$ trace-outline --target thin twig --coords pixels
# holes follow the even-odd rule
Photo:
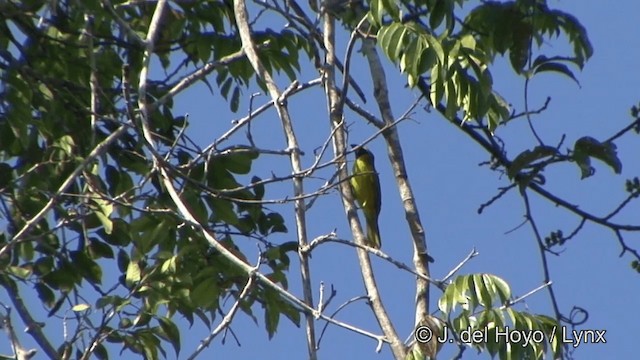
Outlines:
[[[254,119],[260,114],[274,106],[274,101],[270,101],[262,105],[246,116],[240,119],[234,120],[231,122],[235,125],[228,130],[214,141],[213,143],[208,146],[197,156],[189,162],[189,166],[191,166],[199,161],[205,154],[209,154],[212,150],[216,148],[219,144],[228,139],[236,132]],[[289,93],[289,97],[302,91],[321,84],[321,80],[319,77],[308,82],[299,84],[297,88]]]
[[[355,297],[340,305],[330,316],[331,317],[335,317],[341,310],[345,308],[349,305],[357,301],[363,300],[367,300],[370,298],[369,297],[365,295],[360,295],[362,296]],[[327,329],[329,324],[327,323],[326,323],[321,332],[316,345],[316,350],[320,350],[320,344],[324,334]]]
[[[506,304],[502,305],[499,309],[499,310],[503,310],[516,304],[523,301],[528,297],[547,287],[552,285],[552,281],[547,281],[541,285],[536,288],[517,298],[513,300],[508,300]]]
[[[429,254],[425,231],[420,214],[409,178],[399,134],[396,127],[393,127],[381,132],[387,145],[387,152],[403,207],[406,221],[410,231],[413,248],[413,263],[417,272],[430,277],[429,262],[432,258]],[[373,84],[373,93],[384,124],[388,125],[395,122],[389,97],[389,91],[384,69],[373,40],[368,38],[363,41],[362,50],[367,60]],[[430,287],[429,282],[421,278],[417,278],[415,286],[415,315],[414,320],[415,326],[429,316]],[[399,337],[398,341],[403,342]]]
[[[340,99],[339,103],[335,106],[335,111],[341,114],[343,113],[344,105],[346,100],[348,96],[348,90],[350,81],[350,66],[352,57],[352,53],[356,40],[359,36],[360,32],[360,27],[365,23],[367,19],[367,15],[364,15],[351,33],[350,38],[348,42],[345,57],[344,69],[343,74],[343,81],[340,95]]]
[[[533,232],[539,249],[543,272],[543,279],[544,283],[551,284],[550,273],[548,265],[547,256],[545,250],[545,246],[532,214],[531,208],[527,192],[526,190],[521,192],[525,207],[525,216],[531,226]],[[553,290],[553,286],[548,285],[548,290],[556,318],[559,322],[564,318],[560,311],[555,294]]]
[[[640,117],[633,122],[628,125],[604,141],[603,143],[610,143],[617,139],[629,131],[640,126]]]
[[[151,111],[157,108],[183,91],[188,88],[193,84],[201,80],[214,71],[223,67],[227,66],[244,58],[244,51],[241,49],[218,60],[209,62],[200,68],[186,75],[175,84],[171,88],[168,92],[153,103],[148,107]]]
[[[56,350],[42,331],[42,325],[38,322],[34,320],[18,291],[18,289],[8,284],[7,286],[4,286],[11,301],[26,328],[26,332],[35,340],[38,345],[50,359],[55,359],[58,355]]]
[[[32,358],[37,353],[37,349],[31,349],[27,350],[21,345],[19,340],[12,325],[10,317],[11,309],[3,304],[4,309],[5,307],[6,314],[0,314],[0,327],[5,329],[15,356],[15,360],[28,360]]]
[[[404,270],[416,276],[432,283],[437,286],[442,282],[431,278],[425,274],[420,274],[406,264],[396,260],[381,250],[373,248],[363,244],[359,244],[352,241],[337,238],[335,233],[331,233],[326,235],[320,236],[311,241],[307,247],[300,250],[306,253],[311,251],[321,244],[331,242],[338,243],[365,250],[370,253],[394,265],[400,269]]]
[[[335,111],[337,105],[341,101],[335,78],[336,59],[335,38],[335,20],[330,12],[324,12],[322,17],[323,27],[323,43],[326,50],[324,72],[324,81],[330,125],[332,129],[337,128],[333,143],[334,153],[338,159],[336,164],[339,175],[340,190],[342,203],[346,213],[348,221],[356,243],[365,244],[365,237],[357,215],[352,189],[349,184],[344,180],[348,178],[348,173],[345,166],[346,160],[346,150],[347,136],[345,127],[343,123],[343,113]],[[358,248],[356,252],[365,287],[368,294],[373,312],[381,328],[391,345],[391,350],[396,358],[404,359],[406,355],[406,350],[394,327],[383,304],[375,278],[368,252]],[[382,342],[378,342],[378,349],[382,347]]]
[[[271,75],[264,66],[258,56],[256,45],[252,39],[246,6],[244,0],[233,0],[233,6],[236,23],[242,44],[248,59],[257,75],[264,83],[274,104],[283,129],[287,144],[287,149],[291,150],[290,159],[291,166],[294,173],[301,173],[300,147],[292,123],[291,117],[288,108],[284,99],[298,87],[297,81],[283,92],[280,91]],[[308,255],[299,252],[300,266],[304,302],[309,307],[313,307],[313,295],[311,287],[311,276]],[[300,247],[307,246],[307,232],[305,203],[303,199],[296,199],[294,203],[297,237]],[[305,313],[308,355],[310,360],[317,360],[317,353],[315,349],[316,340],[314,318],[313,314]],[[293,191],[296,198],[304,194],[303,177],[293,177]]]
[[[523,116],[529,115],[540,114],[545,111],[550,103],[551,99],[551,97],[547,97],[544,104],[539,108],[535,110],[521,112],[519,113],[512,113],[507,121],[507,122]]]
[[[479,251],[478,253],[475,248],[473,248],[470,253],[443,278],[438,282],[443,283],[447,282],[457,271],[458,271],[469,261],[473,258],[479,255]]]
[[[84,34],[87,38],[87,54],[89,59],[90,75],[89,83],[90,85],[90,105],[91,113],[90,117],[91,135],[91,146],[95,146],[97,121],[99,106],[99,96],[98,92],[99,84],[98,80],[94,47],[94,39],[93,32],[94,18],[90,15],[85,15],[85,25]]]

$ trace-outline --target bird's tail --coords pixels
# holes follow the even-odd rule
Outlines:
[[[367,237],[368,241],[367,245],[373,248],[378,249],[380,248],[381,244],[381,240],[377,221],[369,221],[369,219],[368,218],[366,222],[367,226]]]

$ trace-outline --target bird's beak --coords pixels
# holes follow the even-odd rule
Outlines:
[[[354,149],[358,147],[358,145],[356,144],[350,144],[351,148]]]

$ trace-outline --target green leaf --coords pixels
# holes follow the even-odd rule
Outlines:
[[[74,312],[82,312],[87,310],[91,308],[90,305],[89,305],[85,303],[81,303],[74,306],[73,306],[71,310]]]
[[[258,153],[255,151],[247,149],[239,149],[227,154],[216,157],[214,161],[214,167],[216,159],[218,161],[218,165],[222,167],[232,173],[239,174],[248,174],[251,168],[252,161],[258,157]]]
[[[507,172],[510,179],[514,179],[516,175],[520,173],[524,168],[530,165],[535,161],[544,158],[556,155],[557,151],[554,147],[541,145],[536,147],[532,150],[526,150],[519,154],[513,161]]]
[[[95,347],[93,354],[94,353],[95,354],[97,358],[101,360],[105,360],[109,359],[108,352],[105,346],[102,343]]]
[[[239,108],[240,100],[240,89],[237,85],[234,89],[230,103],[230,108],[233,113],[237,112]]]
[[[43,283],[36,283],[34,286],[35,289],[41,302],[47,307],[50,308],[55,304],[55,295],[53,291],[47,286]]]
[[[511,291],[509,286],[506,281],[498,277],[494,277],[493,280],[496,290],[497,293],[500,298],[501,303],[504,304],[511,298]]]
[[[283,305],[281,309],[283,314],[294,324],[298,327],[300,327],[300,322],[301,318],[300,311],[294,307],[288,304],[283,304]]]
[[[478,274],[474,276],[474,282],[476,286],[476,292],[479,288],[480,292],[477,292],[479,298],[479,302],[486,308],[491,308],[493,303],[493,296],[495,292],[492,288],[493,288],[493,284],[490,276],[486,274]]]
[[[226,100],[228,98],[228,94],[230,90],[233,80],[232,78],[227,78],[224,82],[220,88],[221,93]]]
[[[398,23],[391,23],[390,25],[381,27],[378,33],[378,43],[390,60],[397,61],[403,49],[404,36],[408,30],[405,27]]]
[[[381,24],[384,16],[385,14],[384,9],[383,0],[371,0],[370,5],[370,10],[369,12],[373,18],[375,24]]]
[[[71,156],[73,153],[73,149],[76,145],[72,136],[68,135],[64,135],[55,141],[54,146],[56,146],[63,150],[67,156]]]
[[[383,7],[389,14],[394,21],[399,21],[400,19],[400,12],[397,4],[395,0],[380,0],[383,6]]]
[[[91,238],[87,249],[89,253],[93,259],[105,258],[114,259],[114,253],[112,247],[96,239]]]
[[[135,327],[146,327],[150,322],[152,318],[152,315],[147,312],[143,311],[138,314],[134,320],[133,320],[131,325]]]
[[[130,318],[122,317],[124,318],[121,318],[118,324],[118,328],[121,329],[126,329],[132,327],[133,324]]]
[[[4,189],[6,187],[10,184],[13,179],[12,173],[13,169],[9,164],[5,163],[0,163],[0,190]]]
[[[452,2],[449,0],[438,0],[432,2],[433,6],[430,6],[430,14],[429,23],[430,27],[434,30],[439,27],[442,22],[445,18],[445,16],[453,10]]]
[[[157,319],[164,334],[173,347],[177,358],[179,354],[181,347],[180,336],[180,332],[177,326],[169,318],[163,317],[158,317]]]
[[[253,176],[251,180],[251,184],[255,184],[255,185],[253,187],[253,191],[257,200],[262,200],[264,196],[265,192],[265,185],[261,183],[262,184],[257,184],[255,183],[261,182],[263,180],[261,178],[257,176]]]
[[[127,267],[125,280],[127,285],[129,286],[133,286],[133,285],[141,280],[141,270],[138,263],[133,261],[130,261]]]
[[[65,291],[71,291],[73,288],[76,282],[80,282],[81,278],[77,269],[77,266],[71,266],[68,262],[64,261],[59,266],[59,268],[40,278],[43,280],[45,284],[54,289]]]
[[[213,278],[208,278],[196,283],[195,288],[191,292],[191,299],[194,305],[198,307],[205,308],[209,308],[215,303],[217,295],[219,291],[216,283]]]
[[[216,222],[222,222],[231,225],[235,225],[239,223],[238,215],[234,212],[233,203],[229,201],[229,200],[211,197],[208,197],[206,200],[212,209],[214,218]]]
[[[32,273],[32,269],[28,267],[16,266],[9,266],[8,269],[8,273],[9,273],[21,279],[27,279]]]
[[[268,233],[274,233],[276,232],[285,233],[289,232],[284,223],[284,219],[281,214],[273,212],[268,214],[264,223],[262,218],[260,219],[261,231],[264,235],[268,235]],[[265,229],[266,227],[266,231],[262,231]]]
[[[444,71],[442,65],[436,65],[432,67],[431,72],[430,100],[433,107],[437,106],[440,102],[444,95],[445,89],[443,80],[445,77]]]
[[[113,228],[113,224],[109,217],[103,213],[98,211],[95,214],[102,224],[104,228],[105,233],[109,234],[111,233]]]
[[[581,85],[571,70],[566,65],[558,63],[551,62],[547,62],[535,68],[534,73],[535,74],[543,72],[548,72],[550,71],[554,72],[558,72],[565,75],[577,83],[575,84]]]
[[[117,262],[118,268],[120,272],[124,272],[127,270],[130,260],[129,256],[125,250],[121,249],[118,251]]]
[[[136,332],[135,336],[139,341],[142,346],[143,351],[145,355],[145,360],[158,360],[158,349],[162,350],[160,347],[160,341],[152,331],[144,329]]]
[[[265,306],[265,325],[269,338],[272,339],[277,329],[279,323],[280,313],[278,307],[277,302],[269,301]]]
[[[521,74],[527,63],[531,49],[530,50],[532,31],[531,27],[525,20],[518,18],[514,18],[510,28],[512,39],[512,43],[509,49],[509,56],[513,69],[519,74]]]
[[[435,52],[439,62],[442,66],[447,66],[446,57],[445,52],[439,40],[432,36],[432,35],[425,33],[421,35],[424,36],[431,49],[433,49]]]
[[[582,173],[582,179],[590,176],[594,174],[595,170],[591,165],[590,158],[592,157],[600,160],[611,167],[616,174],[620,174],[622,169],[622,164],[617,155],[617,148],[614,143],[608,142],[602,143],[592,137],[586,136],[577,140],[574,146],[572,157],[579,167]]]
[[[34,264],[33,269],[34,273],[38,276],[42,276],[47,274],[51,272],[54,268],[54,260],[52,256],[43,256],[45,257],[40,257]]]
[[[204,36],[196,36],[195,38],[198,55],[199,60],[204,63],[208,61],[211,56],[212,48],[212,44],[209,38]]]
[[[101,284],[102,276],[102,267],[99,265],[88,256],[86,252],[82,251],[70,251],[70,258],[72,259],[75,271],[90,282],[94,284]]]

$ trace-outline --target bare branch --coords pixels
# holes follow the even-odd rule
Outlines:
[[[471,251],[465,258],[448,273],[443,279],[438,282],[443,283],[447,281],[458,271],[469,261],[473,258],[479,255],[479,251],[478,253],[475,248],[471,250]]]
[[[244,50],[241,49],[236,52],[226,56],[216,61],[209,62],[202,67],[185,76],[174,85],[171,88],[167,93],[150,105],[150,109],[151,111],[157,108],[161,105],[165,103],[196,82],[204,78],[213,71],[229,65],[244,58]]]
[[[516,304],[523,301],[528,297],[549,286],[553,283],[549,281],[544,283],[536,288],[517,298],[516,299],[507,301],[507,303],[498,309],[503,310]]]
[[[214,141],[214,142],[208,146],[188,164],[191,166],[201,159],[205,154],[209,154],[221,143],[226,140],[232,135],[250,122],[258,115],[275,105],[273,101],[270,101],[262,105],[248,115],[240,119],[231,121],[235,125]],[[305,83],[299,84],[296,89],[292,90],[288,95],[291,96],[307,89],[321,84],[321,79],[318,78]]]
[[[348,177],[346,166],[346,132],[343,119],[343,114],[338,107],[340,97],[335,78],[336,59],[335,40],[335,21],[331,13],[325,12],[323,18],[324,39],[323,43],[326,50],[326,64],[324,68],[324,80],[330,124],[332,129],[336,129],[333,139],[333,146],[337,161],[337,168],[342,202],[353,234],[357,244],[365,244],[365,238],[357,215],[351,186],[345,181]],[[380,326],[391,345],[392,352],[396,358],[404,358],[406,354],[405,348],[392,323],[381,300],[368,254],[364,249],[358,248],[357,253],[366,290],[368,294],[373,311]],[[379,341],[378,348],[382,345]]]
[[[442,281],[435,280],[426,275],[417,272],[406,264],[397,260],[396,260],[381,250],[373,248],[363,244],[359,244],[352,241],[337,238],[335,233],[331,233],[316,238],[310,242],[306,248],[300,250],[304,252],[310,252],[318,246],[324,243],[332,242],[347,245],[356,248],[362,249],[394,265],[400,269],[404,270],[416,276],[432,283],[438,286]]]
[[[558,321],[562,321],[564,318],[560,311],[555,294],[551,285],[550,273],[544,243],[540,234],[532,213],[527,192],[522,190],[521,194],[525,207],[525,216],[531,227],[538,245],[543,269],[543,279],[544,283],[548,283],[548,290],[556,318]]]
[[[257,74],[265,83],[280,118],[287,142],[287,148],[291,150],[290,161],[294,173],[300,173],[301,166],[298,142],[294,132],[290,115],[284,99],[297,86],[292,86],[284,93],[279,90],[269,72],[265,69],[258,56],[256,46],[251,36],[247,12],[244,0],[234,0],[234,13],[240,37],[248,59]],[[308,307],[313,307],[313,299],[308,255],[299,251],[300,266],[304,300]],[[297,231],[297,237],[301,248],[307,244],[307,235],[305,205],[303,199],[298,199],[294,203]],[[316,339],[315,335],[314,318],[312,314],[306,313],[307,348],[311,360],[317,359],[317,353],[315,349]],[[294,196],[298,197],[304,193],[302,176],[293,178]]]
[[[425,233],[408,176],[400,139],[396,127],[391,127],[382,133],[387,145],[387,151],[399,191],[408,225],[411,232],[414,249],[413,261],[417,272],[430,276],[429,265],[429,256]],[[380,112],[385,125],[393,124],[394,120],[389,99],[387,82],[383,67],[375,47],[375,43],[370,39],[364,39],[363,50],[368,62],[374,86],[374,95]],[[429,316],[429,282],[419,277],[416,281],[416,292],[415,299],[416,303],[415,318],[416,325]]]
[[[4,287],[7,293],[26,328],[26,332],[30,334],[39,346],[50,359],[54,359],[58,357],[57,351],[55,349],[43,332],[41,324],[33,319],[22,298],[18,292],[19,290],[8,284]],[[8,309],[6,316],[9,316]]]
[[[365,295],[360,295],[362,296],[355,297],[340,305],[330,316],[330,317],[334,318],[341,310],[345,308],[349,305],[357,301],[363,300],[367,300],[370,298],[369,297]],[[329,324],[327,323],[326,323],[322,330],[320,335],[318,339],[318,342],[316,346],[316,350],[320,350],[320,344],[323,336]],[[382,339],[380,339],[380,344],[382,341]],[[379,352],[379,350],[376,351]]]

